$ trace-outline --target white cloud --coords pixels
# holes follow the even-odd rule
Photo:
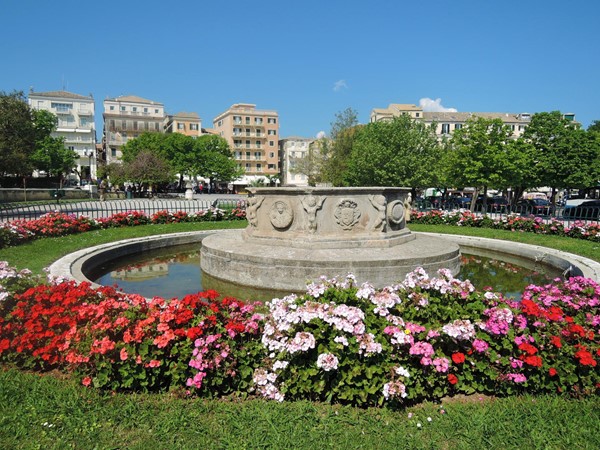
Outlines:
[[[457,112],[457,109],[453,108],[447,108],[440,104],[442,99],[438,98],[434,100],[430,98],[420,98],[419,103],[420,107],[426,112]]]
[[[333,88],[334,92],[338,92],[343,89],[347,89],[348,87],[346,81],[343,79],[342,79],[335,82]]]
[[[326,137],[326,135],[325,131],[320,131],[316,134],[316,138],[318,139],[322,139]]]

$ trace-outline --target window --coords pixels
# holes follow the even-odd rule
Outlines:
[[[111,155],[112,157],[116,157],[117,156],[117,152],[115,148],[111,148]]]
[[[250,140],[246,140],[245,142],[246,148],[250,148]]]
[[[269,141],[269,146],[273,147],[274,145],[274,141]]]
[[[261,152],[254,152],[254,159],[256,160],[260,160],[261,158]]]
[[[126,111],[126,107],[125,106],[121,106],[120,109],[120,111]]]
[[[256,148],[261,148],[261,144],[260,141],[256,141]]]
[[[198,124],[190,124],[190,130],[194,131],[198,131]]]
[[[256,169],[258,172],[262,172],[262,164],[258,163],[257,162]]]
[[[246,171],[250,171],[251,169],[251,165],[250,163],[246,163],[245,165],[245,169]]]
[[[66,103],[58,103],[52,102],[50,106],[58,112],[69,112],[72,108],[72,104]]]
[[[149,129],[149,123],[147,122],[145,122],[145,130],[148,131]]]
[[[251,158],[251,152],[247,151],[245,152],[246,160],[250,160]]]
[[[80,123],[82,127],[84,127],[88,125],[89,121],[87,118],[83,117],[81,118],[80,119]]]
[[[442,134],[449,134],[450,132],[450,124],[442,124]]]
[[[122,120],[122,128],[125,129],[126,129],[127,123],[125,120]]]
[[[113,119],[112,118],[109,122],[109,127],[110,129],[114,129],[115,127],[115,120]]]
[[[233,116],[234,125],[235,124],[240,124],[242,123],[242,119],[241,116]],[[219,122],[221,122],[220,120]]]
[[[276,130],[268,130],[268,135],[275,135],[277,134]]]
[[[267,123],[270,124],[275,124],[277,123],[276,118],[268,118]]]
[[[135,120],[133,123],[133,130],[136,131],[138,130],[138,124]]]
[[[274,170],[276,169],[276,165],[274,164],[268,164],[268,169],[270,170]]]
[[[243,141],[235,139],[237,140],[232,141],[234,142],[234,147],[240,147],[242,146],[242,142]]]
[[[177,125],[177,129],[180,130],[185,130],[185,124],[183,123],[178,123]]]
[[[254,121],[255,121],[255,124],[259,125],[263,124],[263,118],[258,118],[257,116]]]
[[[453,129],[458,130],[462,128],[462,124],[455,124],[455,128]]]
[[[114,105],[110,105],[109,108],[110,111],[114,111]]]
[[[155,109],[154,112],[155,114],[159,114],[159,109]]]
[[[250,117],[245,117],[245,122],[248,126],[250,123]]]
[[[68,146],[68,149],[72,151],[75,151],[75,147],[73,146]]]
[[[240,151],[236,151],[235,154],[235,159],[242,159],[242,152]]]
[[[275,156],[274,152],[270,152],[269,155],[270,158],[273,158]]]
[[[144,113],[148,113],[148,108],[145,107],[144,109]]]
[[[222,120],[220,120],[217,122],[217,126],[220,127],[222,126]]]
[[[133,106],[135,107],[132,107],[132,111],[135,112],[137,112],[137,107]]]
[[[416,114],[415,112],[415,117],[418,118],[420,117],[420,113],[418,111]]]
[[[251,136],[251,134],[250,129],[246,129],[245,132],[246,136]]]
[[[155,127],[155,130],[158,131],[160,130],[159,125],[159,123],[157,122],[154,123]]]

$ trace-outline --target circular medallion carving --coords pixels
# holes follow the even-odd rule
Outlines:
[[[388,219],[392,224],[399,225],[404,221],[405,217],[405,211],[404,206],[402,202],[398,200],[395,200],[387,204],[387,213]]]
[[[269,215],[271,223],[275,229],[284,229],[290,226],[293,220],[294,216],[293,212],[288,202],[282,201],[276,201],[271,208]]]

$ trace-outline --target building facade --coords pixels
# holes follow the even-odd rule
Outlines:
[[[249,185],[252,181],[269,176],[278,176],[280,167],[278,147],[279,135],[279,121],[278,112],[271,110],[258,110],[254,104],[239,103],[233,105],[227,110],[213,119],[213,128],[215,133],[227,140],[232,150],[236,162],[245,172],[245,180]]]
[[[450,135],[456,130],[462,128],[467,121],[474,117],[480,117],[488,119],[499,119],[506,125],[510,126],[513,133],[513,137],[520,137],[531,120],[531,115],[528,113],[506,113],[472,112],[428,112],[413,104],[391,104],[386,108],[376,108],[372,110],[370,117],[371,122],[390,120],[401,115],[408,115],[415,120],[421,121],[427,124],[436,124],[436,133],[439,138]],[[570,114],[564,116],[570,116],[574,121],[574,115]]]
[[[30,91],[28,99],[29,106],[33,109],[50,111],[58,118],[56,131],[52,133],[52,137],[63,137],[66,147],[76,152],[78,156],[74,169],[79,182],[95,180],[97,171],[96,135],[95,124],[95,104],[92,95],[85,96],[64,91],[36,92]]]
[[[166,133],[178,133],[193,137],[199,137],[202,133],[201,120],[198,114],[194,112],[180,112],[173,115],[166,115],[164,128]]]
[[[281,181],[283,185],[308,186],[308,176],[304,173],[300,173],[295,170],[299,159],[307,158],[310,147],[315,141],[315,139],[296,137],[290,137],[279,140],[279,149],[281,157]]]
[[[119,161],[122,156],[121,148],[128,140],[133,139],[145,132],[164,132],[165,115],[164,104],[135,96],[122,96],[108,99],[103,101],[104,109],[103,118],[104,122],[103,139],[103,161],[108,164]]]

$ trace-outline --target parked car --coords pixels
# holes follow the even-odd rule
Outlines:
[[[448,199],[446,203],[448,209],[466,209],[470,208],[471,201],[471,197],[461,196],[453,196]]]
[[[589,200],[582,203],[578,205],[565,208],[563,212],[563,218],[570,220],[587,220],[600,221],[600,200]]]
[[[502,196],[487,197],[485,212],[489,212],[500,213],[504,213],[508,212],[509,203],[507,198]],[[476,202],[476,211],[483,211],[483,203],[484,201],[483,196],[479,196]]]
[[[534,198],[530,199],[521,199],[516,203],[515,208],[515,212],[524,215],[547,216],[554,213],[554,207],[551,202],[547,200],[539,198]]]

